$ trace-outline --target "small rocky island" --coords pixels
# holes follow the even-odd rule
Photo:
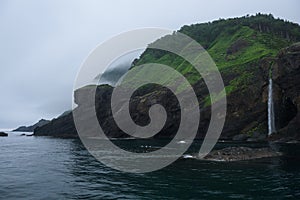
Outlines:
[[[4,132],[0,132],[0,137],[7,137],[8,135],[8,134]]]
[[[222,161],[226,162],[237,161],[248,160],[264,158],[273,157],[277,157],[283,155],[279,152],[277,152],[267,147],[263,148],[259,148],[239,147],[229,147],[219,150],[215,150],[211,152],[206,156],[202,159],[204,160],[215,161]]]
[[[258,159],[265,158],[278,157],[284,155],[280,152],[278,152],[274,150],[269,147],[257,148],[252,148],[240,146],[241,147],[227,147],[222,149],[216,150],[214,150],[207,154],[205,157],[201,156],[201,158],[198,154],[190,155],[183,155],[182,158],[185,159],[195,159],[207,161],[224,162],[228,162],[241,161]]]

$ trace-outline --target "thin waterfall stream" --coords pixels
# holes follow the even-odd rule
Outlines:
[[[269,79],[268,96],[268,135],[270,135],[276,131],[275,124],[275,119],[273,96],[273,81],[271,76]]]

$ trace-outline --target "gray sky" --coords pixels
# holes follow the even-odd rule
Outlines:
[[[300,19],[299,7],[300,1],[296,0],[254,0],[250,1],[224,0],[211,0],[207,1],[193,0],[104,0],[92,0],[88,1],[80,0],[53,0],[49,1],[29,0],[0,0],[0,92],[1,96],[0,113],[0,129],[14,128],[20,125],[28,125],[36,122],[41,118],[51,119],[71,108],[73,82],[81,64],[88,55],[98,44],[119,33],[133,29],[147,27],[160,27],[178,30],[182,25],[209,21],[221,18],[225,18],[258,13],[271,13],[275,16],[299,23]]]

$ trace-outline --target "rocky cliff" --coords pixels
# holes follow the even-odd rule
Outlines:
[[[299,80],[300,74],[300,45],[298,43],[280,51],[277,57],[271,59],[267,58],[263,59],[255,66],[249,66],[248,71],[252,71],[253,75],[249,85],[246,87],[241,87],[227,96],[228,108],[225,125],[222,134],[222,139],[231,139],[236,136],[242,134],[246,136],[243,139],[251,138],[256,139],[264,139],[267,134],[267,107],[268,79],[269,69],[272,68],[275,85],[275,89],[274,95],[276,107],[276,126],[278,133],[273,135],[271,139],[300,139],[300,120],[299,122],[300,96]],[[137,91],[131,100],[131,111],[133,120],[138,124],[143,125],[149,123],[149,116],[147,115],[149,108],[154,102],[162,104],[168,112],[168,119],[164,129],[155,137],[172,137],[176,132],[180,119],[180,111],[176,97],[167,89],[154,85],[145,90],[141,90]],[[127,135],[120,130],[114,121],[111,113],[110,104],[110,100],[113,87],[106,85],[97,86],[97,102],[96,106],[99,122],[109,137],[127,137]],[[76,131],[73,120],[72,113],[53,120],[49,123],[35,130],[35,135],[50,135],[60,137],[76,137]],[[205,102],[202,97],[208,93],[200,80],[194,87],[201,107],[201,118],[200,125],[197,137],[202,138],[205,134],[210,118],[210,106],[205,106]],[[89,96],[89,88],[85,87],[76,92],[75,99],[79,106],[83,106],[84,99]],[[225,84],[230,81],[233,77],[239,75],[223,73],[223,77]]]
[[[16,128],[18,129],[12,130],[16,132],[18,131],[21,132],[32,132],[36,129],[35,128],[43,126],[49,123],[50,121],[48,120],[43,119],[39,120],[36,124],[29,126],[23,126]]]
[[[272,73],[273,79],[275,83],[275,113],[277,134],[272,135],[271,139],[275,140],[279,139],[283,141],[294,139],[300,140],[300,75],[300,42],[293,45],[280,51],[279,55],[276,59],[272,68]]]
[[[206,48],[216,63],[224,81],[227,98],[227,113],[225,125],[221,137],[223,139],[250,140],[248,141],[265,140],[267,135],[267,115],[268,81],[271,70],[274,82],[274,90],[276,126],[278,133],[273,135],[271,139],[280,139],[284,138],[299,139],[299,99],[299,61],[300,57],[298,44],[287,47],[295,41],[300,41],[300,25],[285,22],[281,20],[276,20],[271,16],[260,16],[215,21],[213,23],[185,26],[180,31],[195,39]],[[177,130],[180,122],[180,111],[178,103],[173,93],[166,88],[156,85],[148,85],[135,92],[130,101],[130,110],[132,118],[138,125],[145,125],[149,123],[148,111],[152,104],[158,103],[164,106],[168,114],[167,122],[162,130],[154,137],[173,137]],[[205,84],[201,78],[195,74],[189,63],[169,53],[147,49],[138,60],[134,61],[133,66],[150,62],[156,62],[170,66],[184,75],[190,82],[197,95],[201,117],[197,138],[204,138],[210,119],[211,101]],[[112,117],[110,100],[113,87],[106,85],[99,86],[88,86],[75,91],[75,101],[78,105],[78,109],[90,106],[85,104],[87,98],[96,98],[96,110],[99,123],[109,137],[129,137],[120,130]],[[46,135],[72,137],[77,135],[71,112],[67,115],[53,120],[48,124],[35,130],[35,135]],[[96,97],[91,96],[90,92],[92,87],[97,87]],[[168,36],[157,41],[168,40],[172,36]],[[82,120],[88,120],[88,116],[83,116]]]

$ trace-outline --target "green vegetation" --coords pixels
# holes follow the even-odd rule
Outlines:
[[[236,75],[232,79],[225,84],[225,90],[218,94],[213,95],[214,102],[226,94],[228,95],[238,89],[245,89],[253,77],[253,70],[259,69],[258,64],[259,60],[265,57],[273,57],[277,54],[279,50],[297,41],[300,41],[300,25],[275,18],[271,15],[258,14],[254,16],[246,16],[239,18],[234,18],[226,20],[222,19],[212,22],[184,26],[178,31],[191,37],[201,44],[208,52],[216,64],[222,75],[233,73]],[[133,63],[133,67],[147,63],[160,63],[171,67],[187,78],[191,85],[196,84],[202,78],[189,62],[185,61],[184,59],[169,52],[147,48],[145,52]],[[167,42],[172,39],[172,35],[168,35],[154,42]],[[179,84],[177,88],[177,92],[181,92],[186,88],[185,84]],[[164,76],[165,82],[171,83],[174,80],[172,76]],[[141,72],[140,76],[157,76],[157,74],[151,74],[151,72]],[[204,100],[206,106],[211,104],[210,96],[206,96]],[[177,48],[182,44],[170,44]]]

